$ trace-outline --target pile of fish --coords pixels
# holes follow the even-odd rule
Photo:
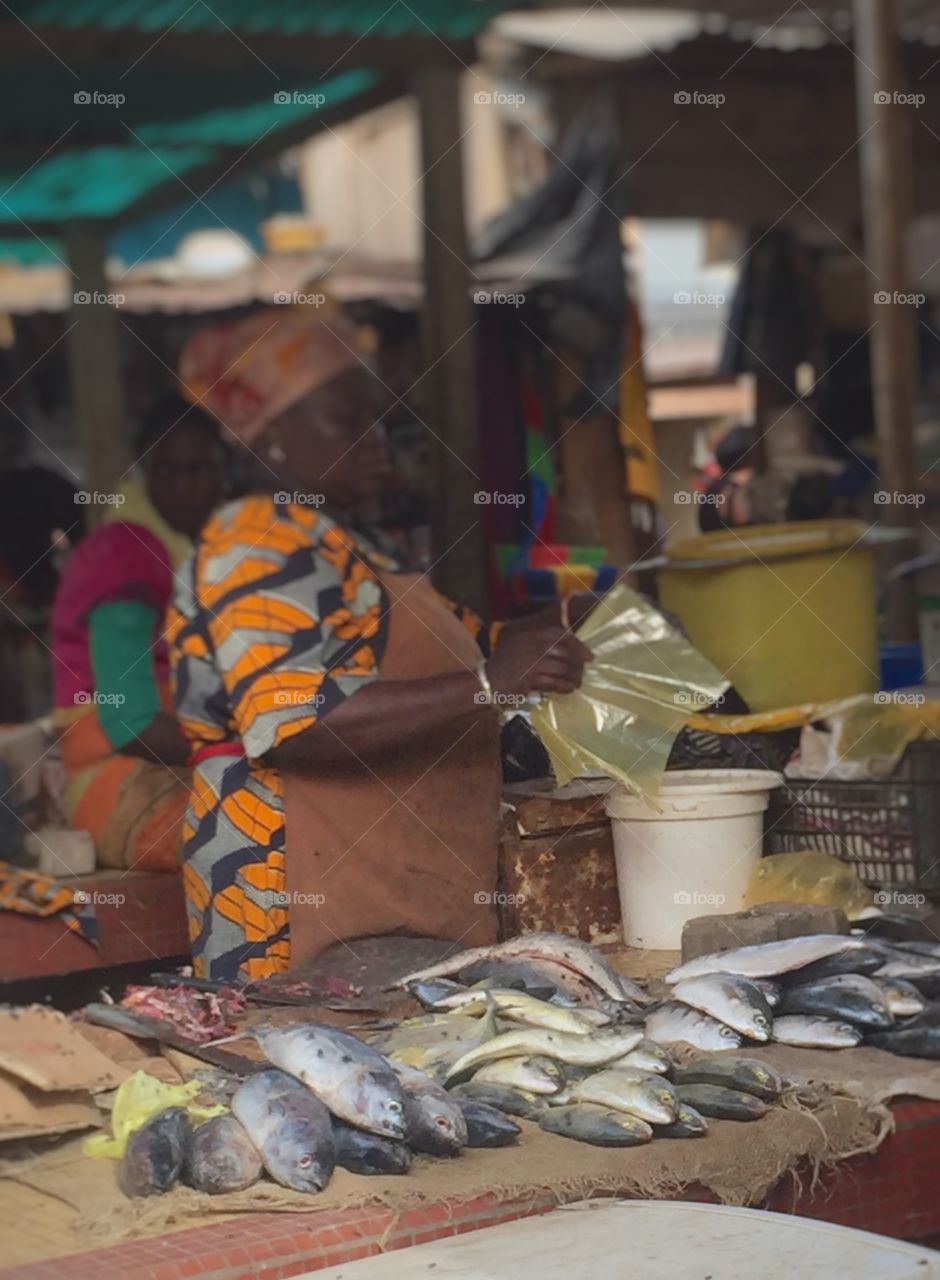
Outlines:
[[[362,1029],[369,1041],[333,1027],[306,1023],[253,1029],[268,1064],[236,1087],[229,1112],[193,1129],[184,1109],[169,1107],[132,1135],[123,1159],[120,1182],[131,1196],[165,1191],[179,1179],[209,1194],[244,1189],[264,1174],[298,1191],[317,1192],[326,1187],[336,1165],[359,1174],[406,1174],[416,1154],[451,1158],[466,1147],[507,1146],[521,1134],[520,1117],[551,1133],[601,1146],[630,1146],[656,1139],[702,1137],[711,1117],[747,1121],[760,1118],[791,1084],[761,1060],[720,1052],[772,1041],[809,1048],[848,1048],[863,1041],[899,1054],[940,1058],[940,990],[940,944],[816,934],[698,957],[667,974],[668,998],[659,1002],[639,984],[615,971],[595,948],[565,934],[535,933],[463,953],[400,979],[426,1012],[395,1024]],[[706,1053],[691,1062],[675,1062],[671,1050],[682,1044]]]
[[[414,1068],[390,1061],[354,1035],[329,1026],[302,1023],[253,1031],[270,1066],[251,1075],[235,1089],[228,1112],[193,1130],[185,1110],[175,1106],[162,1111],[131,1135],[118,1178],[127,1195],[140,1196],[166,1191],[178,1181],[212,1194],[245,1189],[266,1173],[275,1181],[300,1192],[321,1192],[338,1166],[359,1174],[406,1174],[416,1153],[442,1157],[456,1156],[463,1148],[506,1145],[517,1138],[521,1128],[504,1113],[473,1099],[452,1096],[437,1082]]]
[[[930,1002],[940,991],[940,943],[885,941],[867,936],[809,935],[706,955],[679,966],[667,975],[671,998],[651,1012],[646,1021],[646,1034],[665,1044],[686,1043],[705,1050],[736,1049],[749,1042],[775,1042],[815,1049],[842,1049],[868,1043],[900,1055],[940,1058],[940,1002]]]

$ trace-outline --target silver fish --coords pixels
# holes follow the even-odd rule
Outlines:
[[[666,982],[674,983],[690,978],[719,973],[729,973],[747,977],[769,977],[790,971],[840,952],[863,949],[864,944],[861,940],[834,934],[817,934],[736,948],[723,952],[698,957],[674,969],[666,975]]]
[[[762,1060],[723,1054],[699,1058],[675,1069],[674,1080],[677,1085],[692,1084],[709,1084],[751,1094],[765,1101],[774,1101],[779,1098],[785,1087],[785,1082],[778,1072]]]
[[[516,990],[487,989],[462,991],[450,994],[437,1002],[433,1008],[447,1010],[457,1010],[465,1014],[485,1013],[491,1002],[495,1005],[498,1016],[526,1025],[561,1031],[570,1034],[589,1035],[596,1025],[573,1009],[563,1008],[545,1001],[535,999],[524,992]]]
[[[628,1112],[651,1124],[669,1124],[677,1118],[679,1105],[678,1097],[672,1085],[661,1077],[645,1075],[628,1070],[602,1070],[577,1083],[569,1092],[573,1101],[591,1103]]]
[[[294,1077],[279,1070],[265,1070],[246,1079],[232,1098],[232,1112],[244,1127],[271,1177],[276,1181],[297,1191],[319,1192],[327,1185],[334,1169],[336,1157],[331,1118],[326,1106]]]
[[[789,987],[785,993],[778,1012],[782,1015],[803,1014],[842,1020],[873,1030],[882,1030],[892,1026],[894,1018],[888,1007],[886,995],[882,988],[870,978],[860,975],[844,974],[808,984]]]
[[[164,1193],[174,1185],[183,1169],[191,1132],[188,1114],[184,1108],[176,1106],[167,1108],[153,1116],[130,1135],[118,1171],[118,1182],[125,1194],[132,1197],[146,1196]]]
[[[504,1146],[512,1144],[521,1132],[521,1127],[512,1120],[506,1113],[470,1097],[458,1097],[457,1101],[466,1121],[468,1132],[468,1146],[474,1148]]]
[[[647,1073],[668,1075],[673,1066],[672,1058],[666,1049],[651,1039],[644,1038],[636,1047],[621,1058],[609,1064],[610,1068],[633,1068]]]
[[[272,1064],[298,1079],[319,1098],[335,1116],[356,1126],[387,1137],[404,1138],[405,1131],[403,1090],[391,1066],[381,1054],[349,1033],[318,1024],[299,1024],[290,1026],[259,1029],[255,1033],[265,1055]]]
[[[710,1015],[748,1038],[763,1042],[769,1040],[772,1017],[771,1010],[759,988],[746,978],[730,974],[715,974],[682,980],[674,985],[672,994],[674,999]]]
[[[439,1013],[406,1020],[396,1027],[371,1039],[372,1046],[393,1061],[402,1063],[424,1071],[436,1079],[443,1078],[447,1070],[461,1055],[491,1039],[500,1029],[497,1023],[494,1005],[482,1018],[456,1013]]]
[[[779,1004],[782,994],[782,989],[779,983],[767,978],[752,978],[751,980],[761,991],[768,1005],[773,1009]]]
[[[588,1103],[577,1103],[552,1109],[539,1119],[539,1125],[544,1131],[574,1140],[605,1147],[616,1147],[640,1145],[650,1141],[654,1132],[647,1122],[628,1112]]]
[[[233,1114],[225,1114],[211,1118],[195,1130],[190,1141],[183,1173],[184,1181],[196,1190],[212,1194],[219,1194],[246,1189],[261,1177],[263,1167],[261,1158],[244,1128]]]
[[[616,972],[597,949],[580,939],[559,933],[533,932],[491,946],[470,949],[426,968],[407,975],[395,984],[404,987],[408,982],[446,976],[458,972],[479,961],[488,960],[527,959],[552,961],[582,975],[613,1000],[629,999],[641,1004],[649,1003],[650,997],[632,980]]]
[[[556,1094],[566,1083],[565,1069],[553,1059],[541,1056],[530,1056],[502,1059],[484,1064],[472,1077],[476,1083],[502,1085],[539,1095]]]
[[[799,1047],[836,1049],[853,1047],[861,1043],[862,1035],[860,1030],[848,1023],[826,1018],[795,1014],[774,1018],[773,1041]]]
[[[405,1096],[405,1121],[407,1142],[415,1151],[438,1156],[456,1155],[467,1143],[467,1129],[463,1116],[455,1101],[442,1087],[423,1072],[402,1064],[392,1063],[392,1067],[402,1086]]]
[[[897,1018],[901,1018],[913,1016],[921,1012],[926,1008],[927,1002],[917,989],[910,981],[903,979],[877,979],[878,985],[882,988],[888,1008],[891,1014]]]
[[[602,1065],[624,1055],[636,1046],[644,1036],[639,1029],[601,1029],[591,1036],[575,1036],[539,1029],[522,1028],[516,1031],[503,1033],[459,1058],[448,1070],[447,1080],[456,1080],[469,1074],[486,1062],[503,1058],[543,1055],[564,1063],[570,1062],[575,1065]]]
[[[372,1134],[356,1128],[334,1118],[332,1125],[337,1164],[350,1172],[362,1175],[407,1174],[412,1162],[413,1154],[411,1149],[406,1143]]]
[[[546,1099],[529,1092],[502,1085],[480,1083],[475,1079],[463,1084],[457,1085],[450,1091],[455,1097],[481,1102],[507,1114],[531,1120],[538,1121],[548,1108]]]
[[[702,1049],[729,1049],[739,1047],[743,1039],[737,1031],[707,1014],[683,1004],[671,1002],[663,1005],[648,1016],[646,1022],[646,1035],[662,1044],[686,1043]]]
[[[749,1121],[761,1118],[769,1109],[767,1102],[749,1093],[722,1086],[703,1084],[679,1084],[677,1091],[682,1104],[689,1106],[702,1115],[717,1118],[741,1121]]]
[[[688,1138],[705,1136],[708,1131],[708,1125],[703,1116],[689,1104],[680,1101],[679,1109],[676,1120],[668,1125],[659,1127],[656,1132],[656,1137]]]

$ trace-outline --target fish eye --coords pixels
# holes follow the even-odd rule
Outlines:
[[[309,1153],[305,1153],[298,1158],[297,1163],[298,1168],[303,1169],[309,1168],[313,1162],[313,1156]]]
[[[402,1112],[402,1105],[398,1101],[392,1100],[388,1102],[388,1110],[396,1114]]]

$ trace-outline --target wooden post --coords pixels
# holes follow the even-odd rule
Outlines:
[[[71,279],[72,303],[67,319],[67,342],[73,405],[84,465],[85,489],[102,494],[114,493],[129,462],[122,367],[120,326],[113,303],[106,301],[111,291],[105,276],[105,235],[96,224],[76,222],[63,228]],[[92,502],[87,513],[92,523],[108,508]]]
[[[475,307],[471,296],[462,163],[459,66],[437,66],[418,70],[413,83],[419,105],[424,235],[425,305],[423,315],[423,347],[431,394],[428,424],[438,438],[435,442],[436,473],[432,531],[434,578],[441,592],[484,612],[487,601],[487,562],[482,515],[486,508],[473,502],[475,493],[482,489],[479,453],[478,390],[479,373]]]
[[[911,108],[898,99],[905,87],[892,0],[854,0],[855,32],[855,68],[866,258],[874,273],[871,279],[873,328],[870,337],[880,488],[889,494],[911,495],[922,488],[915,474],[913,439],[913,412],[916,377],[917,309],[911,302],[906,246],[911,209]],[[887,593],[887,631],[890,642],[916,641],[918,633],[916,591],[912,578],[890,583]],[[879,515],[886,525],[917,527],[917,508],[892,500],[880,507]],[[889,545],[885,568],[911,557],[913,544]]]

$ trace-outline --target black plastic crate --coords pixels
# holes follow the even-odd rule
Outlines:
[[[844,781],[789,778],[772,795],[765,821],[765,852],[778,853],[811,848],[829,853],[855,865],[860,878],[870,886],[902,887],[940,894],[940,742],[930,741],[910,744],[890,777],[880,781]]]

